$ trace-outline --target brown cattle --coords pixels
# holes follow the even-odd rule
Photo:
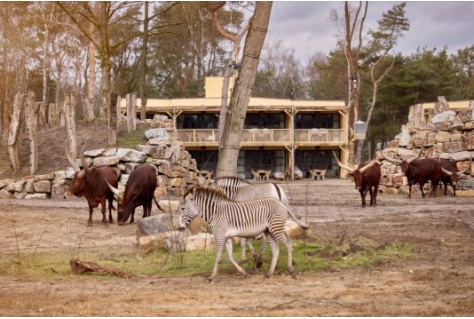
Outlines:
[[[442,169],[440,162],[436,159],[432,158],[419,158],[423,151],[423,146],[422,146],[417,156],[406,160],[401,160],[389,158],[382,152],[384,158],[389,161],[400,165],[402,171],[407,178],[407,180],[409,187],[409,193],[408,197],[411,198],[412,194],[412,185],[419,183],[423,198],[425,196],[423,189],[424,184],[429,180],[431,183],[431,192],[430,196],[435,197],[437,196],[437,189],[440,179],[441,179]]]
[[[447,196],[447,187],[448,183],[453,189],[453,196],[456,196],[456,190],[458,181],[460,176],[464,173],[471,167],[472,157],[468,166],[464,169],[458,172],[458,170],[455,162],[444,159],[439,159],[442,169],[441,182],[444,186],[444,195]]]
[[[157,184],[156,169],[148,164],[141,164],[136,166],[134,170],[131,173],[125,187],[125,191],[123,192],[109,184],[109,188],[114,194],[118,204],[118,212],[117,221],[118,225],[123,225],[131,215],[130,223],[134,223],[134,215],[136,207],[143,206],[143,218],[151,216],[152,202],[154,199],[158,209],[161,209],[154,196],[154,192],[156,188]]]
[[[366,202],[365,198],[368,191],[370,195],[370,206],[375,206],[381,175],[380,162],[376,159],[359,164],[357,168],[352,168],[348,166],[341,163],[334,152],[333,153],[334,157],[340,167],[345,169],[349,171],[349,175],[353,177],[355,184],[355,189],[359,191],[361,196],[362,203],[362,207],[366,207]]]
[[[73,168],[75,172],[73,179],[66,193],[68,195],[73,195],[86,198],[89,206],[89,218],[87,226],[92,226],[92,216],[93,210],[101,203],[101,210],[103,217],[102,222],[107,224],[106,213],[106,200],[108,201],[109,209],[109,223],[113,223],[112,209],[114,209],[113,204],[114,195],[108,187],[107,183],[118,186],[117,172],[112,167],[106,166],[91,168],[88,167],[83,154],[86,145],[83,146],[81,154],[81,159],[83,170],[81,170],[74,160],[71,157],[66,142],[66,156]]]

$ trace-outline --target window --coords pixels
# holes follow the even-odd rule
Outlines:
[[[333,158],[332,151],[316,151],[310,150],[312,151],[295,151],[295,165],[301,169],[306,175],[310,169],[321,169],[332,170],[333,166],[332,164]],[[339,151],[336,151],[336,155],[338,156]]]
[[[205,170],[214,171],[214,175],[212,176],[215,176],[217,166],[218,158],[218,151],[190,151],[192,150],[188,151],[190,153],[191,157],[195,159],[197,164],[197,168],[200,170]]]
[[[244,125],[244,128],[248,129],[253,128],[273,128],[277,129],[280,128],[284,128],[284,114],[280,113],[265,113],[261,112],[259,113],[247,113]]]
[[[318,128],[339,129],[340,127],[340,123],[339,114],[323,113],[297,113],[294,118],[295,124],[295,128],[298,129]]]
[[[178,118],[177,123],[178,129],[214,129],[218,128],[218,116],[215,114],[199,113],[197,114],[181,114]]]

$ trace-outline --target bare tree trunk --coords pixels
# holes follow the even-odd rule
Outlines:
[[[87,96],[85,106],[86,104],[86,111],[85,117],[87,122],[91,122],[94,118],[95,90],[96,75],[95,56],[95,47],[93,43],[89,41],[88,56],[88,63],[89,67],[87,91]],[[93,25],[92,28],[93,30]]]
[[[228,105],[228,95],[230,80],[232,74],[231,69],[231,64],[235,64],[237,60],[238,54],[240,50],[240,43],[244,35],[248,32],[249,24],[246,25],[240,33],[236,36],[229,33],[224,30],[221,26],[218,20],[216,12],[224,6],[225,2],[220,2],[213,8],[209,9],[213,18],[213,23],[219,33],[226,38],[232,41],[232,52],[229,58],[228,64],[224,72],[224,76],[222,89],[221,108],[219,117],[218,130],[218,138],[217,140],[220,144],[225,124],[226,117],[228,110],[227,103]],[[233,72],[237,72],[236,68]]]
[[[140,76],[140,83],[139,87],[141,102],[141,107],[140,118],[142,121],[146,119],[146,113],[147,99],[146,88],[147,66],[148,37],[148,32],[149,16],[148,12],[149,4],[146,0],[144,3],[144,14],[143,27],[142,48],[140,66],[141,71]]]
[[[26,111],[26,122],[28,131],[28,135],[30,140],[30,174],[35,174],[38,168],[38,147],[36,138],[36,134],[38,121],[38,117],[35,100],[35,94],[32,90],[28,94],[27,106]]]
[[[127,120],[127,131],[128,133],[132,132],[136,130],[136,96],[133,94],[127,94],[126,97]]]
[[[68,148],[70,152],[72,158],[77,158],[77,144],[76,135],[75,108],[74,97],[72,93],[68,92],[65,97],[64,109],[65,117],[65,121],[67,141],[65,142],[69,144]]]
[[[108,119],[109,125],[108,124],[109,130],[109,137],[108,135],[109,147],[110,145],[114,145],[116,144],[117,132],[117,98],[118,94],[116,93],[111,93],[110,96],[109,115]]]
[[[221,141],[218,159],[217,170],[217,177],[226,176],[237,175],[237,163],[241,140],[242,133],[252,86],[254,84],[259,62],[260,55],[268,28],[271,11],[273,2],[256,2],[255,10],[250,22],[250,27],[246,38],[241,69],[235,85],[229,105],[229,110],[226,119]]]
[[[21,113],[23,108],[24,100],[24,94],[20,93],[16,93],[14,100],[13,109],[8,140],[7,145],[9,155],[14,174],[18,173],[21,168],[20,165],[19,154],[20,150],[19,139],[21,124]]]

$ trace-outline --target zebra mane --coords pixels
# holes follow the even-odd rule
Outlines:
[[[215,178],[216,184],[219,180],[228,181],[229,181],[235,184],[239,183],[247,185],[251,185],[251,183],[250,183],[244,179],[240,177],[236,176],[222,176],[224,177],[220,177],[216,179]]]
[[[202,186],[196,186],[198,187],[193,187],[186,191],[186,192],[182,198],[186,198],[187,195],[195,190],[197,193],[201,194],[205,194],[211,197],[223,197],[229,200],[230,200],[227,195],[223,190],[217,188]]]

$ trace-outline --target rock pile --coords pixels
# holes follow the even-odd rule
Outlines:
[[[391,158],[406,159],[418,155],[421,147],[423,147],[423,156],[433,158],[438,158],[450,160],[456,162],[459,171],[468,166],[470,157],[474,157],[474,106],[467,109],[459,111],[447,110],[442,111],[432,116],[426,125],[421,124],[418,117],[416,119],[410,114],[408,123],[402,126],[401,133],[396,136],[394,140],[389,142],[387,148],[381,150],[386,156]],[[381,184],[384,186],[384,192],[397,193],[398,191],[405,192],[406,179],[401,171],[400,166],[394,164],[384,159],[381,166],[382,174]],[[471,166],[461,177],[458,188],[462,190],[465,189],[474,189],[474,179],[473,174],[474,170]],[[429,184],[425,186],[429,188]]]
[[[200,181],[198,174],[196,162],[184,148],[183,143],[179,140],[170,120],[166,117],[157,116],[151,124],[151,128],[144,133],[148,140],[147,145],[137,145],[135,149],[129,148],[111,147],[85,151],[84,156],[88,165],[94,167],[106,165],[116,168],[119,178],[119,188],[124,188],[130,172],[140,163],[148,163],[156,167],[158,174],[158,184],[155,192],[156,198],[173,197],[182,196],[189,185],[198,185]],[[62,199],[74,175],[74,171],[71,167],[64,170],[59,170],[48,174],[25,176],[20,180],[6,179],[0,181],[0,198],[14,198],[18,199],[41,198],[53,198]],[[76,159],[78,166],[82,166],[81,161]]]

